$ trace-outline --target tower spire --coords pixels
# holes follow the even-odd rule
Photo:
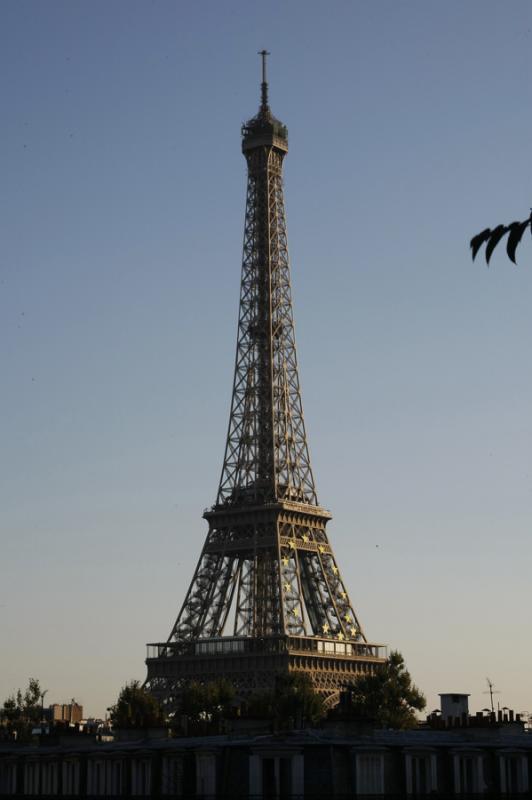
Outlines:
[[[257,53],[261,56],[262,62],[262,72],[261,95],[261,111],[266,111],[269,109],[268,98],[268,87],[266,67],[266,59],[270,54],[267,50],[263,49]]]

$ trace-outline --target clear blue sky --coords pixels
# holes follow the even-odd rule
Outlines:
[[[51,702],[77,698],[91,714],[103,714],[127,679],[144,677],[145,643],[168,637],[207,532],[201,511],[214,501],[222,458],[232,382],[245,194],[245,163],[240,151],[240,124],[258,109],[259,48],[270,49],[271,108],[289,128],[286,196],[303,398],[319,500],[335,514],[328,531],[354,603],[369,637],[401,650],[432,710],[441,691],[470,691],[475,710],[486,706],[485,676],[492,677],[502,705],[532,711],[530,614],[532,547],[532,242],[523,242],[517,269],[497,253],[489,270],[469,258],[468,239],[485,226],[525,218],[531,205],[532,121],[530,96],[532,7],[529,2],[313,2],[182,2],[6,0],[0,5],[1,157],[0,395],[1,457],[0,700],[32,675],[40,678]]]

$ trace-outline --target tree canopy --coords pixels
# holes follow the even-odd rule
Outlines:
[[[180,708],[181,713],[192,721],[209,721],[223,718],[228,714],[235,697],[235,690],[231,683],[224,679],[202,684],[193,682],[183,690]]]
[[[144,729],[158,727],[165,724],[164,715],[160,705],[156,699],[140,685],[139,680],[133,680],[121,689],[116,704],[110,708],[110,718],[114,728],[123,729]]]
[[[397,651],[391,651],[386,663],[373,673],[361,676],[349,689],[349,716],[370,720],[384,727],[398,729],[414,727],[417,723],[415,712],[425,709],[426,703],[424,695],[412,682],[410,674],[406,668],[403,656]]]
[[[309,675],[305,673],[290,673],[278,675],[274,690],[255,693],[248,700],[248,715],[270,719],[281,725],[291,722],[301,724],[305,722],[316,723],[324,714],[323,700],[314,688],[312,681]]]
[[[315,690],[310,677],[306,674],[292,673],[278,675],[274,689],[253,693],[240,707],[240,713],[245,716],[270,720],[281,726],[290,724],[314,723],[324,715],[323,700]],[[228,680],[223,679],[204,684],[195,681],[183,689],[180,705],[180,713],[190,721],[196,723],[208,723],[231,717],[234,711],[235,701],[235,689]]]
[[[30,678],[26,689],[24,693],[20,688],[4,700],[1,715],[7,728],[15,734],[18,740],[25,740],[30,737],[32,728],[40,721],[42,712],[42,702],[43,692],[38,679]]]

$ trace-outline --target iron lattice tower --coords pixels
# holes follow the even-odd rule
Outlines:
[[[270,113],[266,75],[266,51],[262,51],[261,103],[258,114],[242,126],[242,149],[248,166],[248,178],[236,360],[230,418],[223,466],[216,504],[203,514],[209,525],[207,538],[184,603],[167,642],[148,646],[148,689],[171,707],[182,686],[192,680],[207,681],[226,676],[241,694],[273,685],[277,673],[300,669],[310,673],[317,688],[333,702],[341,685],[382,662],[379,645],[368,643],[350,600],[325,530],[331,514],[318,504],[304,424],[295,343],[282,176],[283,161],[288,149],[287,128]]]

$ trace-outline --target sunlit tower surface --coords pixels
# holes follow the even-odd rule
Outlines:
[[[340,687],[383,661],[383,649],[366,638],[347,591],[325,529],[332,515],[319,504],[307,444],[296,355],[282,175],[283,160],[288,150],[287,127],[270,113],[266,72],[266,51],[262,51],[261,103],[257,115],[242,126],[242,150],[248,166],[248,177],[236,360],[230,417],[223,466],[216,502],[203,516],[210,525],[203,550],[179,615],[166,642],[148,645],[146,686],[171,709],[186,683],[227,678],[241,696],[272,686],[279,673],[306,672],[330,705],[335,703]]]

